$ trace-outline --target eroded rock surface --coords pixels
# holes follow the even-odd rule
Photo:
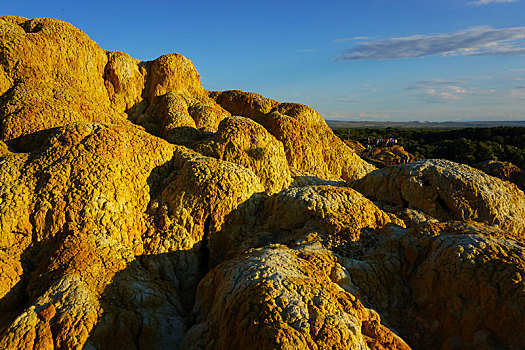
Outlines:
[[[241,256],[226,262],[209,273],[199,285],[194,313],[198,323],[187,331],[184,347],[190,349],[212,348],[229,349],[243,349],[255,346],[260,349],[283,349],[330,348],[334,349],[369,348],[408,349],[407,344],[382,324],[376,312],[366,308],[352,295],[341,288],[337,283],[337,271],[342,270],[332,255],[319,244],[308,243],[292,249],[277,245],[251,250]]]
[[[351,282],[347,289],[362,299],[364,304],[380,311],[381,317],[395,327],[409,344],[416,344],[422,348],[498,348],[508,346],[519,348],[524,344],[523,315],[523,303],[525,299],[524,277],[525,249],[523,243],[508,238],[505,232],[479,224],[467,224],[458,222],[423,225],[415,229],[407,230],[391,227],[384,229],[379,236],[367,237],[359,242],[350,243],[339,251],[346,258],[342,264],[347,269]]]
[[[424,160],[406,164],[392,166],[375,171],[363,178],[354,182],[352,186],[370,199],[390,202],[399,205],[419,209],[427,214],[440,220],[471,220],[496,226],[517,237],[522,237],[525,232],[525,194],[512,184],[486,174],[478,170],[468,166],[444,160]]]
[[[475,164],[472,166],[490,175],[512,182],[518,186],[522,191],[525,191],[525,171],[510,162],[506,162],[489,160],[487,161]]]
[[[524,247],[524,195],[515,186],[459,164],[436,160],[412,163],[376,171],[333,134],[317,112],[304,105],[274,101],[257,94],[238,91],[209,92],[200,84],[200,77],[192,62],[180,54],[169,54],[144,63],[122,52],[104,51],[80,30],[61,20],[0,16],[0,349],[164,349],[299,348],[368,349],[525,347]]]
[[[297,168],[322,178],[331,180],[341,178],[348,180],[357,179],[376,168],[362,160],[342,141],[335,135],[316,111],[305,105],[290,103],[280,103],[257,94],[240,91],[226,91],[217,93],[212,93],[212,95],[220,105],[234,115],[241,115],[252,119],[264,126],[270,133],[283,143],[288,161],[291,167]]]

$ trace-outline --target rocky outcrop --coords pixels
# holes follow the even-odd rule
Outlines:
[[[4,141],[14,139],[27,134],[77,121],[103,122],[121,124],[127,124],[126,115],[117,111],[112,107],[104,82],[103,75],[107,60],[105,52],[82,31],[65,22],[53,19],[41,18],[31,20],[9,16],[0,18],[0,77],[3,93],[0,100],[1,137]]]
[[[378,146],[374,147],[367,151],[362,152],[360,156],[367,161],[378,166],[383,167],[394,164],[408,163],[415,160],[416,158],[405,150],[402,145],[393,145],[391,146]]]
[[[347,270],[349,275],[347,289],[362,300],[364,304],[379,310],[382,319],[398,330],[409,344],[418,344],[418,348],[499,348],[507,346],[518,348],[525,344],[523,324],[523,318],[525,246],[521,243],[506,237],[508,233],[480,224],[468,224],[457,222],[424,225],[412,230],[397,229],[390,226],[383,230],[379,236],[369,236],[358,242],[350,243],[338,252],[344,257],[341,263]]]
[[[186,303],[192,300],[197,283],[203,272],[199,263],[202,258],[201,244],[207,231],[220,229],[223,219],[237,204],[246,200],[255,192],[264,190],[257,176],[248,169],[197,154],[180,146],[174,146],[139,129],[86,123],[76,123],[60,129],[54,133],[43,147],[29,154],[14,154],[4,157],[0,175],[2,182],[1,222],[2,226],[1,247],[11,254],[2,260],[5,267],[2,277],[6,287],[2,289],[2,310],[11,313],[26,309],[19,318],[4,320],[6,329],[0,341],[6,347],[29,347],[48,340],[40,328],[49,323],[56,336],[63,338],[60,346],[73,348],[85,343],[100,314],[104,314],[103,325],[110,333],[121,326],[120,315],[123,309],[135,313],[142,308],[143,316],[135,316],[135,323],[126,335],[129,342],[146,330],[160,336],[160,330],[154,330],[155,325],[174,317],[180,324],[178,333],[180,338],[183,326],[180,319],[184,308],[177,304],[179,299]],[[154,308],[137,296],[136,292],[159,295]],[[53,304],[56,316],[46,321],[39,318],[39,312]],[[190,265],[185,269],[178,268],[166,277],[160,277],[165,269],[158,266],[167,263],[177,266]],[[149,259],[146,267],[135,262],[137,257],[153,254],[165,258]],[[157,306],[164,314],[155,314],[155,322],[149,323],[147,315],[154,314]],[[115,304],[110,301],[115,293],[124,297],[123,302]],[[137,282],[145,285],[133,293]],[[145,292],[142,288],[153,288],[156,292]],[[169,280],[156,286],[164,278]]]
[[[82,32],[61,20],[0,16],[0,349],[158,349],[301,348],[368,349],[525,347],[524,261],[523,232],[525,225],[524,194],[513,185],[463,165],[438,160],[424,161],[376,170],[360,158],[332,133],[317,112],[304,105],[278,102],[256,94],[237,91],[211,92],[204,89],[193,63],[180,54],[168,54],[150,62],[140,62],[121,52],[104,51]]]
[[[228,216],[222,230],[211,237],[209,245],[212,255],[211,265],[213,266],[225,259],[253,247],[260,247],[275,242],[287,244],[308,232],[322,235],[325,246],[336,246],[348,240],[359,240],[362,230],[376,230],[392,222],[403,225],[402,221],[382,211],[369,200],[353,189],[346,187],[324,186],[291,187],[272,196],[254,196],[248,201],[239,206],[237,210]]]
[[[358,179],[375,168],[362,160],[332,132],[320,115],[314,110],[305,105],[290,103],[280,103],[257,94],[239,91],[226,91],[224,92],[212,93],[212,97],[225,109],[234,115],[241,115],[252,119],[262,125],[274,136],[283,143],[287,158],[290,166],[302,170],[315,176],[330,180],[341,178],[345,180]]]
[[[474,167],[488,174],[513,183],[517,185],[522,191],[525,191],[525,171],[524,171],[515,165],[509,162],[506,162],[489,160],[484,162],[474,164],[473,167]]]
[[[252,170],[256,173],[269,193],[275,193],[289,186],[291,182],[291,173],[286,158],[282,143],[277,140],[271,135],[259,124],[247,118],[239,117],[228,117],[221,122],[217,131],[212,137],[196,146],[194,149],[203,154],[219,159],[233,162]]]
[[[498,227],[517,237],[522,237],[525,232],[525,194],[514,185],[488,175],[474,168],[444,160],[425,160],[411,163],[388,167],[371,173],[363,178],[354,182],[353,187],[369,198],[376,200],[385,201],[404,206],[419,209],[431,216],[440,220],[470,220],[484,223]]]
[[[239,257],[226,262],[209,273],[200,284],[193,314],[198,323],[189,329],[184,340],[184,348],[191,349],[216,348],[223,349],[245,349],[255,346],[259,349],[326,348],[338,349],[367,348],[409,349],[405,342],[383,325],[377,313],[364,307],[353,295],[343,290],[337,283],[341,277],[338,273],[343,270],[334,257],[318,243],[310,242],[293,249],[277,245],[251,250]]]
[[[393,144],[389,146],[379,145],[369,145],[368,148],[364,146],[359,142],[354,140],[346,139],[343,141],[359,156],[369,162],[380,167],[384,167],[389,165],[396,164],[407,163],[416,160],[416,157],[406,151],[403,146],[397,144]]]

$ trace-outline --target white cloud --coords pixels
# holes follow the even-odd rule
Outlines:
[[[516,0],[475,0],[477,1],[472,1],[468,3],[468,4],[480,6],[481,5],[485,5],[497,3],[510,3],[518,1]]]
[[[525,72],[525,69],[523,68],[514,68],[516,69],[511,69],[506,72]]]
[[[334,97],[334,101],[344,103],[355,103],[359,101],[356,99],[356,95],[352,94],[345,94],[347,95],[342,95],[335,98]]]
[[[335,58],[341,60],[380,60],[410,58],[440,55],[446,57],[457,56],[525,55],[525,27],[516,27],[501,29],[494,29],[485,25],[447,34],[419,35],[366,42],[355,45],[349,49],[348,53]]]
[[[456,93],[469,93],[469,91],[464,88],[457,86],[448,86],[448,90],[449,89]]]
[[[456,85],[462,83],[457,81],[452,81],[439,78],[433,78],[435,79],[430,79],[418,81],[411,85],[406,88],[406,89],[410,90],[414,90],[425,89],[429,87],[439,86],[444,85]]]
[[[416,82],[405,89],[410,90],[419,90],[414,95],[430,103],[443,103],[449,101],[462,99],[463,96],[480,95],[484,95],[496,93],[496,89],[481,90],[471,87],[467,88],[460,86],[460,82],[449,81],[442,79],[430,79]]]
[[[366,40],[370,39],[369,37],[361,36],[356,36],[358,37],[341,38],[333,40],[332,43],[338,43],[352,41],[362,40]]]
[[[426,89],[423,94],[419,95],[424,98],[424,100],[430,103],[441,103],[452,100],[458,100],[461,98],[449,92],[441,92],[434,89]]]

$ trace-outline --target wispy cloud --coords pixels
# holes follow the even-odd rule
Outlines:
[[[411,90],[428,89],[427,88],[436,86],[447,85],[456,85],[462,83],[457,81],[453,81],[437,78],[434,79],[431,79],[418,81],[407,87],[406,88],[406,89]]]
[[[370,39],[369,37],[363,36],[356,36],[358,37],[340,38],[336,39],[331,42],[334,43],[338,43],[351,41],[366,40]]]
[[[427,102],[432,103],[441,103],[452,100],[458,100],[461,98],[460,97],[448,92],[441,92],[434,89],[426,89],[422,95],[422,96]]]
[[[525,68],[515,68],[513,69],[507,70],[507,72],[525,72]]]
[[[475,0],[477,1],[472,1],[467,4],[473,5],[477,5],[476,6],[492,4],[497,3],[510,3],[518,1],[516,0]]]
[[[525,55],[525,27],[516,27],[501,29],[495,29],[485,26],[466,29],[453,33],[429,35],[418,35],[367,42],[358,44],[350,48],[348,53],[335,58],[339,60],[382,60],[421,57],[438,55],[445,56],[460,56]]]
[[[352,94],[345,94],[347,95],[342,95],[334,98],[334,101],[338,102],[347,103],[355,103],[359,101],[356,99],[356,95]]]
[[[296,50],[296,52],[303,53],[309,52],[313,52],[317,50],[310,48],[306,48],[308,49],[302,49]]]
[[[472,95],[483,95],[495,93],[496,89],[485,90],[481,90],[473,88],[467,88],[460,86],[461,82],[449,81],[442,79],[431,79],[420,81],[406,87],[407,90],[415,90],[419,91],[414,95],[429,103],[443,103],[449,101],[462,99],[463,96]]]

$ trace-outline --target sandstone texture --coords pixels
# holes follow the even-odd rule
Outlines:
[[[525,191],[525,172],[524,170],[509,162],[506,162],[489,160],[484,162],[474,164],[473,167],[474,167],[488,174],[516,184],[522,191]]]
[[[507,238],[506,232],[480,224],[467,224],[460,222],[445,222],[437,224],[427,224],[411,230],[389,227],[382,231],[380,237],[367,237],[358,242],[351,242],[339,251],[343,258],[341,263],[347,270],[351,278],[348,290],[364,300],[366,304],[374,308],[398,330],[409,344],[416,344],[420,348],[520,348],[525,343],[523,325],[519,320],[523,317],[523,304],[525,296],[524,280],[525,246],[520,242]]]
[[[372,148],[368,149],[359,142],[354,140],[346,139],[343,141],[358,155],[367,161],[380,167],[384,167],[389,165],[396,164],[407,163],[417,159],[414,156],[406,151],[403,146],[396,144],[389,146],[380,146],[374,145]]]
[[[122,52],[103,50],[82,31],[63,21],[53,19],[0,16],[0,349],[422,349],[525,348],[525,195],[515,185],[464,165],[440,160],[419,161],[376,170],[333,134],[319,114],[308,106],[275,101],[254,93],[238,91],[206,91],[192,62],[180,54],[168,54],[144,63]]]
[[[431,216],[441,220],[464,220],[475,221],[498,227],[509,232],[513,236],[522,238],[525,233],[525,194],[514,185],[491,176],[469,166],[442,160],[424,160],[406,164],[392,166],[375,171],[363,178],[354,182],[353,187],[369,198],[376,200],[389,202],[407,207],[418,209]]]
[[[338,285],[339,271],[343,270],[331,253],[314,242],[308,242],[291,249],[285,246],[274,245],[252,250],[219,266],[207,275],[200,284],[194,309],[197,324],[189,329],[184,340],[185,348],[192,349],[206,348],[241,349],[256,347],[262,349],[284,349],[329,348],[333,349],[372,348],[405,349],[409,348],[401,339],[382,324],[379,315],[374,311],[366,308],[352,295]]]

